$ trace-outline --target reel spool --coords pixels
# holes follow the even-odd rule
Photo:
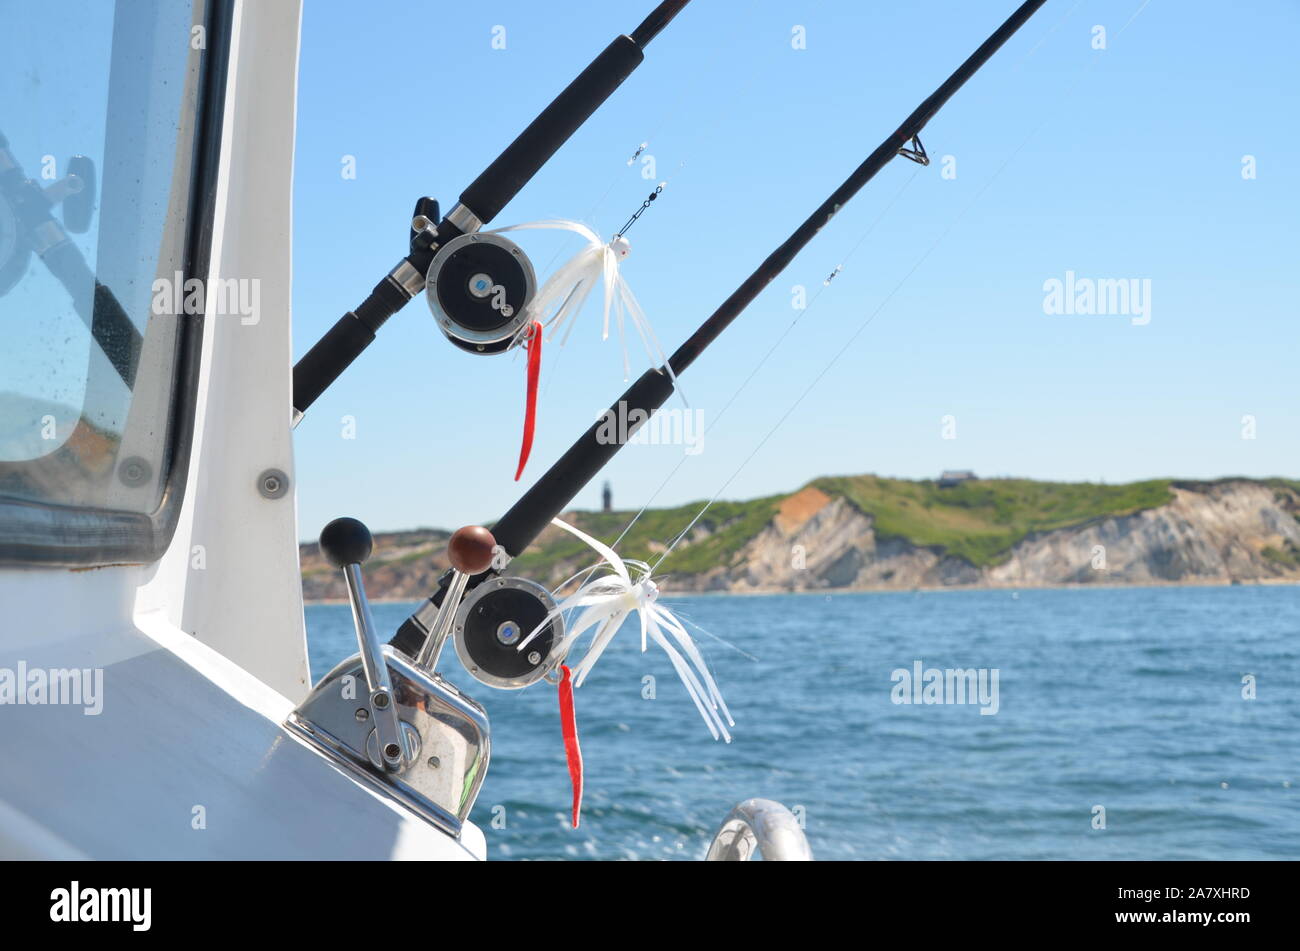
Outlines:
[[[479,585],[461,603],[454,622],[454,641],[457,655],[467,671],[483,684],[502,689],[521,689],[541,679],[563,660],[554,652],[564,635],[563,619],[557,616],[537,634],[523,651],[516,650],[518,643],[532,632],[555,608],[555,603],[547,589],[536,583],[522,578],[508,577],[489,580]]]
[[[529,259],[515,243],[496,233],[472,233],[462,235],[448,242],[435,256],[426,277],[426,299],[440,329],[458,347],[472,353],[500,353],[507,349],[527,320],[526,309],[536,291],[535,272]]]

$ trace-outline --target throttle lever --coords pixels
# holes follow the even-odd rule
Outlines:
[[[416,753],[399,720],[387,665],[366,598],[360,566],[372,553],[373,539],[367,527],[356,518],[342,517],[329,522],[320,533],[319,547],[326,560],[343,571],[369,696],[369,706],[374,725],[378,764],[387,772],[398,772],[409,766]]]
[[[435,668],[470,577],[487,571],[492,565],[496,542],[491,532],[480,526],[466,526],[456,531],[448,541],[447,553],[452,569],[451,579],[424,641],[415,659],[416,666],[431,673]]]

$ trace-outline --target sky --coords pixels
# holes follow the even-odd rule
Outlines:
[[[1051,0],[932,120],[922,137],[932,165],[893,160],[681,378],[683,394],[704,436],[692,445],[628,445],[574,505],[595,509],[605,477],[621,510],[788,492],[821,475],[866,473],[930,479],[946,468],[1052,480],[1120,482],[1153,477],[1300,476],[1300,416],[1295,369],[1300,293],[1300,129],[1297,125],[1299,4],[1274,0],[1228,5],[1186,0]],[[580,219],[608,238],[661,180],[665,191],[632,230],[623,273],[669,353],[1013,10],[1012,1],[695,0],[648,48],[644,62],[489,227],[556,217]],[[303,16],[294,194],[294,345],[297,358],[403,257],[414,200],[428,193],[450,209],[463,189],[615,35],[633,30],[653,2],[350,3],[306,0]],[[310,410],[295,432],[300,534],[309,539],[332,517],[350,513],[377,531],[494,521],[625,388],[618,340],[601,341],[599,305],[589,302],[566,343],[544,350],[536,443],[522,482],[513,482],[523,416],[525,365],[518,355],[470,356],[444,340],[421,297],[392,318],[369,349]],[[1137,293],[1124,314],[1051,312],[1051,288],[1082,280],[1123,281]],[[536,233],[518,237],[543,279],[581,243]],[[634,377],[650,364],[637,344],[629,348]]]

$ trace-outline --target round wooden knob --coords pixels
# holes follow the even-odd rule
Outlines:
[[[496,543],[492,533],[480,526],[467,526],[459,529],[451,536],[447,547],[448,559],[454,569],[468,575],[476,575],[489,569],[492,563],[493,553]]]

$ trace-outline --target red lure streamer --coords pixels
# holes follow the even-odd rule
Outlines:
[[[583,790],[583,762],[578,738],[571,677],[569,666],[561,665],[562,676],[558,687],[562,729],[568,768],[573,788],[572,821],[573,828],[578,828]]]
[[[526,406],[523,434],[515,481],[519,481],[530,454],[534,438],[536,411],[536,401],[542,349],[542,324],[535,321],[521,344],[528,352],[527,375]]]

